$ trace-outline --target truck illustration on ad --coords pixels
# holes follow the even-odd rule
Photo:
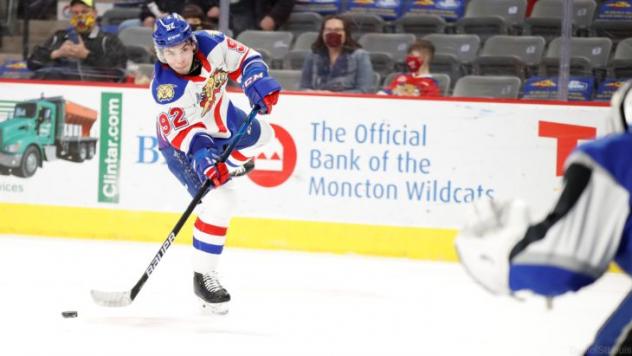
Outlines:
[[[49,161],[59,158],[79,162],[93,158],[96,152],[97,137],[90,137],[90,131],[97,118],[97,111],[69,101],[60,96],[58,97],[47,97],[17,102],[10,117],[0,123],[0,174],[6,175],[11,174],[26,178],[34,175],[38,168],[43,166],[44,161]]]

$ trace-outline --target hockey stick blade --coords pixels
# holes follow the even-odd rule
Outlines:
[[[132,300],[130,291],[122,292],[109,292],[96,290],[92,290],[90,292],[94,302],[99,305],[107,307],[123,307],[131,304],[133,300]]]

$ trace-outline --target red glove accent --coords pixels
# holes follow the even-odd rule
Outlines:
[[[278,99],[280,91],[276,91],[274,92],[269,94],[263,98],[263,102],[266,107],[264,112],[259,111],[263,114],[270,114],[272,110],[272,108],[278,101]]]
[[[215,187],[216,188],[226,183],[231,178],[226,165],[224,162],[219,162],[214,165],[208,168],[205,174]]]

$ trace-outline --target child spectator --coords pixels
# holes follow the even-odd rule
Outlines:
[[[430,76],[430,63],[434,55],[435,49],[433,45],[430,41],[421,39],[412,44],[408,50],[408,56],[404,59],[408,69],[408,73],[397,75],[380,94],[390,94],[400,96],[413,96],[432,97],[441,96],[441,91],[436,81]]]

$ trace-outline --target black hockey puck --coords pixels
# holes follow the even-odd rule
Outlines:
[[[64,318],[74,318],[78,317],[78,312],[76,311],[64,311],[61,313]]]

